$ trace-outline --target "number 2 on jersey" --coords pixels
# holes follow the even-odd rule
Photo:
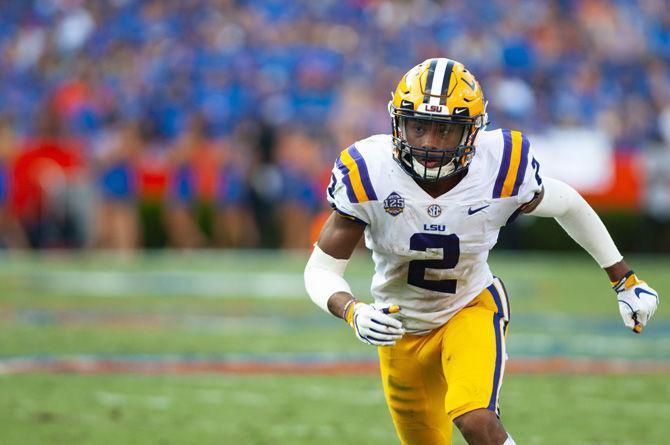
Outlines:
[[[432,280],[425,279],[425,273],[427,268],[442,270],[455,268],[458,262],[460,254],[459,239],[456,234],[445,235],[441,234],[416,233],[410,237],[410,249],[416,251],[425,251],[430,248],[443,250],[443,255],[442,259],[429,260],[413,260],[409,262],[408,278],[407,279],[408,284],[428,290],[452,294],[456,293],[456,279]]]

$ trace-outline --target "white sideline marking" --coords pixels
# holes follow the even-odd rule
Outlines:
[[[96,391],[95,395],[99,402],[103,405],[112,407],[116,407],[129,404],[130,399],[138,400],[147,407],[160,410],[164,410],[170,407],[172,403],[171,397],[160,395],[125,394],[107,391]]]
[[[114,407],[126,404],[128,397],[122,394],[105,391],[96,391],[95,395],[98,400],[102,405]]]

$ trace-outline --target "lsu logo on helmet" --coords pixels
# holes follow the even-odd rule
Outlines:
[[[475,152],[474,142],[478,131],[487,124],[486,103],[481,89],[475,77],[459,62],[444,58],[433,58],[425,61],[409,70],[400,81],[388,105],[393,128],[394,158],[409,175],[421,181],[435,181],[450,177],[467,168]],[[414,135],[420,136],[428,131],[443,135],[450,134],[450,144],[414,145],[407,140]]]

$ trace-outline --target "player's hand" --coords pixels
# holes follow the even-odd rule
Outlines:
[[[633,272],[623,278],[612,287],[616,293],[620,312],[624,322],[625,326],[631,329],[636,333],[640,333],[656,310],[659,300],[657,292],[646,284],[646,282],[639,280]]]
[[[391,346],[406,333],[400,321],[388,315],[400,311],[400,307],[396,305],[386,305],[374,304],[370,305],[362,302],[355,302],[346,310],[345,319],[349,325],[353,328],[356,335],[362,342],[373,345],[380,346]]]

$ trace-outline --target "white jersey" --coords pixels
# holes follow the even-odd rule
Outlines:
[[[391,135],[375,135],[354,144],[342,152],[335,163],[327,193],[331,206],[342,215],[365,225],[365,244],[372,252],[375,268],[371,291],[375,302],[400,305],[402,309],[398,315],[408,332],[423,333],[442,325],[494,281],[487,262],[489,252],[497,242],[499,229],[518,215],[520,206],[530,201],[541,188],[539,165],[533,156],[528,139],[516,130],[480,131],[476,140],[476,151],[465,177],[451,190],[435,199],[429,195],[401,168],[392,156],[393,145]]]

